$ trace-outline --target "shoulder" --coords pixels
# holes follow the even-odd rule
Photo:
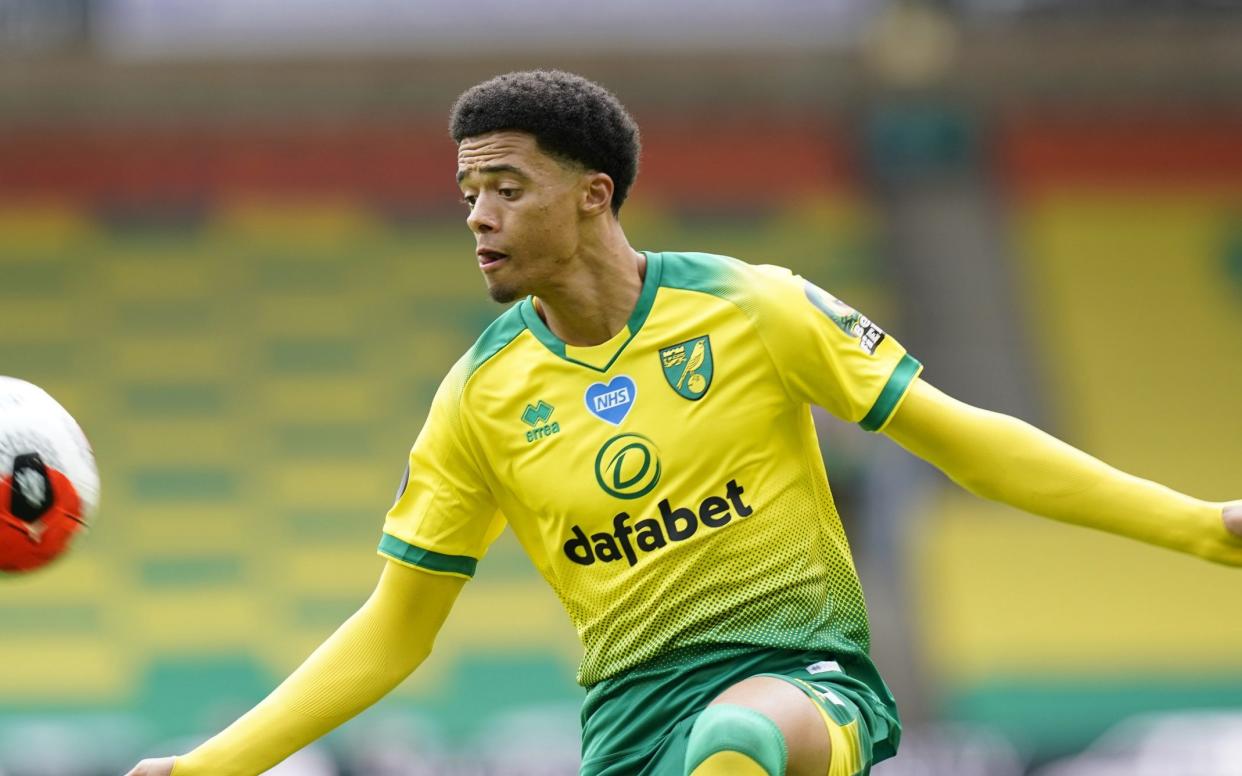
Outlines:
[[[505,348],[522,334],[527,328],[521,309],[528,302],[522,301],[511,306],[493,321],[483,332],[471,347],[458,362],[458,368],[464,370],[464,379],[468,379],[503,352]]]
[[[467,385],[478,373],[499,361],[506,350],[527,328],[520,309],[524,302],[513,305],[496,318],[452,367],[442,383],[437,399],[452,399],[454,404],[459,403]]]
[[[794,290],[801,292],[802,279],[784,267],[766,264],[753,264],[733,257],[715,254],[691,252],[666,252],[662,254],[661,287],[699,292],[720,298],[736,304],[749,312],[758,305],[777,300]]]

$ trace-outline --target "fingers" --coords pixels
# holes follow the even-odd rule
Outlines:
[[[1223,511],[1223,520],[1226,527],[1231,533],[1242,539],[1242,501],[1227,504]]]
[[[170,776],[175,759],[174,757],[145,759],[138,763],[126,776]]]

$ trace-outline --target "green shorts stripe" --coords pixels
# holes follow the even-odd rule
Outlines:
[[[853,763],[848,772],[860,776],[868,776],[871,766],[875,763],[871,732],[877,722],[862,710],[868,706],[857,702],[857,693],[838,682],[842,676],[841,672],[833,672],[815,680],[792,675],[767,674],[763,675],[786,681],[801,690],[818,707],[822,714],[839,728],[843,729],[852,725],[857,736],[858,750],[856,759],[854,753],[832,753],[834,764],[839,756]],[[819,675],[819,671],[808,670],[802,673]]]

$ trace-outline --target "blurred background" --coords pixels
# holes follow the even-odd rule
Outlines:
[[[1242,495],[1242,4],[1225,0],[945,0],[941,2],[641,0],[604,4],[357,0],[0,0],[0,372],[41,384],[75,414],[93,441],[103,479],[103,507],[94,530],[61,562],[26,577],[0,579],[0,772],[12,776],[120,775],[141,756],[182,752],[258,701],[367,597],[383,563],[374,553],[383,519],[438,380],[500,309],[486,298],[456,189],[446,113],[459,91],[496,73],[531,67],[564,67],[605,83],[633,111],[643,131],[642,171],[622,222],[636,248],[713,251],[791,267],[877,319],[926,363],[926,379],[964,400],[1021,416],[1124,469],[1216,501]],[[876,659],[901,702],[908,729],[900,756],[874,770],[880,776],[1242,775],[1242,622],[1237,571],[1028,516],[969,497],[885,440],[821,417],[824,456],[869,597]],[[426,665],[386,700],[283,767],[286,774],[576,774],[577,758],[576,634],[508,533],[480,566]]]

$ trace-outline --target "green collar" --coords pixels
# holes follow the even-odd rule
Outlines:
[[[606,372],[641,328],[650,313],[660,283],[662,267],[662,253],[642,251],[647,260],[645,276],[638,300],[623,330],[606,342],[592,347],[580,347],[568,345],[551,332],[534,308],[533,297],[528,297],[519,303],[520,314],[526,326],[547,349],[564,360],[601,372]]]

